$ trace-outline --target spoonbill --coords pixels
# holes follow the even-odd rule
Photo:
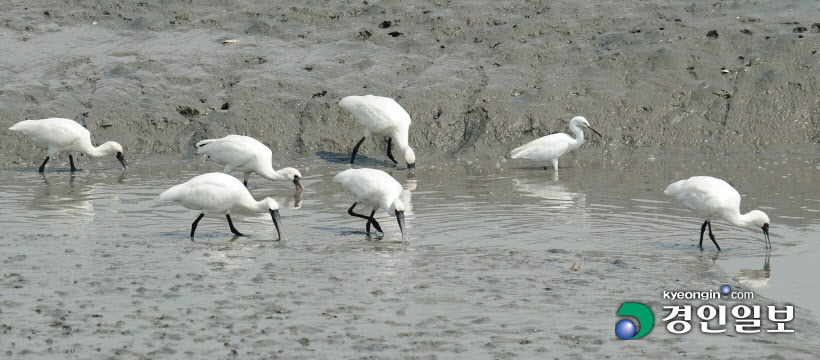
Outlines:
[[[586,127],[600,136],[602,135],[592,128],[587,120],[581,116],[576,116],[570,120],[569,124],[570,128],[575,135],[575,138],[563,133],[557,133],[548,135],[532,141],[524,145],[512,150],[511,155],[513,159],[523,158],[537,160],[551,160],[554,170],[558,170],[558,157],[569,151],[580,147],[584,140],[584,134],[579,125]]]
[[[90,157],[99,157],[115,153],[124,170],[127,166],[123,155],[123,148],[118,142],[108,141],[97,147],[92,146],[89,131],[74,120],[62,118],[50,118],[37,120],[24,120],[13,125],[9,130],[18,131],[29,137],[36,146],[47,149],[47,156],[39,168],[39,173],[44,173],[46,163],[58,152],[80,152]],[[70,167],[72,172],[77,171],[74,163],[72,154],[69,154]]]
[[[674,196],[685,206],[692,210],[699,216],[706,219],[701,228],[699,248],[702,250],[703,235],[706,228],[709,227],[709,236],[719,251],[721,250],[711,230],[711,219],[723,219],[736,226],[747,227],[757,227],[763,230],[767,248],[771,248],[771,243],[769,237],[769,218],[763,211],[755,210],[741,216],[740,209],[741,196],[733,187],[723,180],[707,176],[695,176],[688,179],[678,181],[668,186],[664,191],[666,195]]]
[[[342,184],[348,191],[354,195],[355,202],[348,210],[348,215],[367,219],[366,230],[369,234],[371,223],[378,232],[383,232],[379,224],[373,216],[378,208],[385,210],[390,215],[396,217],[402,236],[402,240],[406,241],[405,226],[405,206],[400,198],[403,189],[399,182],[384,171],[365,168],[360,169],[348,169],[336,175],[334,180]],[[352,211],[359,203],[373,207],[369,216],[356,213]]]
[[[258,213],[269,212],[271,216],[280,240],[287,240],[280,219],[278,202],[269,197],[257,202],[240,181],[232,176],[221,173],[209,173],[197,176],[186,182],[172,187],[160,194],[160,201],[175,201],[187,208],[200,211],[200,214],[192,224],[190,236],[192,239],[199,222],[206,213],[225,214],[231,231],[234,235],[243,236],[233,225],[230,215],[230,209],[239,208]]]
[[[236,169],[244,172],[244,184],[246,188],[250,174],[254,172],[270,180],[289,180],[293,182],[298,192],[304,189],[301,181],[302,177],[300,172],[293,168],[287,167],[275,172],[272,166],[272,150],[257,140],[251,137],[233,134],[217,139],[208,139],[197,142],[198,154],[205,154],[219,164],[225,166],[223,172],[227,174]]]
[[[364,135],[355,146],[352,153],[350,164],[354,163],[358,150],[367,137],[374,135],[382,135],[387,136],[387,155],[390,160],[397,164],[392,152],[392,140],[396,141],[399,151],[404,155],[408,168],[415,168],[415,152],[409,145],[409,129],[411,122],[410,115],[392,98],[370,95],[364,96],[348,96],[341,99],[339,103],[340,107],[351,113],[355,120],[365,127]]]

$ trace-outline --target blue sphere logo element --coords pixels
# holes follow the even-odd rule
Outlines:
[[[617,336],[623,340],[631,340],[638,339],[648,334],[653,327],[654,321],[654,317],[651,311],[646,305],[638,303],[634,303],[625,302],[621,306],[617,313],[618,316],[626,316],[631,317],[637,320],[637,324],[629,320],[625,319],[620,320],[616,325],[615,330]]]
[[[616,324],[615,331],[616,334],[620,339],[625,340],[631,339],[635,335],[636,331],[635,326],[633,322],[629,320],[623,319]]]
[[[721,287],[721,292],[724,294],[728,294],[730,291],[730,287],[727,285],[725,285]]]

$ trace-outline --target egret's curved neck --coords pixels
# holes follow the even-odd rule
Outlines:
[[[570,126],[571,131],[575,134],[575,138],[574,139],[578,146],[584,141],[584,133],[582,129],[580,128],[576,122],[572,122],[571,121]]]

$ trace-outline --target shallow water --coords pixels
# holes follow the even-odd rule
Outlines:
[[[784,349],[804,349],[803,355],[818,353],[804,342],[820,334],[816,321],[820,312],[819,264],[820,194],[817,184],[820,154],[815,146],[713,157],[691,156],[666,157],[645,152],[617,158],[578,154],[563,160],[557,175],[536,162],[468,159],[421,162],[415,171],[389,167],[379,158],[361,157],[362,165],[385,169],[403,184],[410,243],[402,245],[395,219],[381,213],[384,236],[367,236],[362,221],[345,214],[353,199],[331,178],[346,167],[344,154],[322,154],[287,161],[305,175],[305,192],[299,198],[289,182],[272,183],[252,174],[249,187],[255,197],[272,196],[279,202],[288,243],[273,242],[276,234],[268,214],[234,214],[235,226],[250,237],[232,237],[223,217],[207,216],[200,222],[194,242],[187,237],[196,212],[156,200],[160,192],[191,177],[221,168],[200,158],[191,160],[135,161],[126,173],[114,169],[110,162],[79,159],[85,170],[74,174],[59,169],[59,161],[43,176],[32,169],[5,169],[0,178],[0,219],[5,229],[0,237],[0,288],[0,344],[12,354],[142,355],[215,355],[312,357],[334,353],[342,357],[430,357],[443,354],[498,357],[595,357],[622,349],[612,333],[617,305],[625,301],[655,302],[663,290],[715,290],[722,284],[756,292],[760,303],[783,302],[796,304],[798,336],[757,339],[742,336],[729,340],[738,355],[776,354]],[[721,252],[707,239],[703,251],[696,249],[701,220],[663,195],[663,189],[673,181],[702,173],[726,179],[742,193],[742,212],[760,208],[770,214],[773,250],[766,252],[762,232],[714,221],[713,227]],[[722,346],[727,337],[674,337],[656,330],[653,339],[629,344],[660,359],[673,350],[696,356],[710,354],[708,346]]]

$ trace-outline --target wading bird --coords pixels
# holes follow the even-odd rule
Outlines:
[[[398,181],[384,171],[364,168],[365,169],[348,169],[336,175],[334,180],[342,184],[354,197],[355,202],[347,211],[352,216],[367,219],[366,230],[369,235],[371,223],[378,232],[383,232],[379,224],[373,216],[378,208],[382,208],[390,215],[396,217],[402,236],[402,241],[406,240],[404,211],[406,207],[400,199],[402,187]],[[370,216],[354,213],[353,209],[359,204],[373,206]]]
[[[221,173],[208,173],[193,178],[185,183],[174,186],[160,194],[160,201],[175,201],[187,208],[200,211],[200,215],[193,222],[190,235],[192,239],[198,224],[205,214],[225,214],[231,231],[234,235],[243,236],[233,225],[230,215],[231,209],[238,208],[258,213],[268,212],[271,216],[280,240],[287,240],[282,226],[280,222],[279,207],[278,203],[269,197],[257,202],[240,181],[232,176]]]
[[[584,140],[584,134],[579,125],[585,126],[600,136],[602,135],[592,128],[587,120],[581,116],[576,116],[570,120],[569,127],[576,136],[575,138],[563,133],[557,133],[548,135],[532,141],[524,145],[512,150],[511,155],[513,159],[523,158],[543,161],[547,160],[551,161],[554,169],[558,171],[558,158],[566,152],[580,147]]]
[[[202,140],[196,144],[199,154],[205,154],[219,164],[225,166],[223,172],[227,174],[235,169],[244,172],[244,179],[243,184],[247,187],[250,173],[254,172],[270,180],[289,180],[293,182],[298,192],[303,189],[301,172],[288,166],[276,172],[272,166],[272,150],[252,137],[237,135],[229,135],[222,138]]]
[[[685,206],[692,210],[700,217],[705,219],[701,229],[699,248],[702,250],[703,235],[708,225],[709,231],[709,236],[720,252],[720,248],[711,230],[711,220],[718,219],[723,219],[736,226],[747,227],[757,227],[763,230],[767,248],[771,248],[771,243],[769,237],[769,218],[765,213],[759,210],[754,210],[741,216],[740,209],[741,196],[733,187],[723,180],[707,176],[695,176],[688,179],[678,181],[668,186],[664,192],[668,195],[674,196]]]
[[[115,153],[124,170],[127,166],[123,154],[123,148],[118,142],[108,141],[97,147],[92,146],[89,131],[74,120],[59,118],[50,118],[38,120],[25,120],[17,123],[8,129],[18,131],[28,136],[37,147],[47,149],[47,156],[39,168],[40,173],[44,172],[46,164],[52,156],[59,152],[69,152],[69,158],[71,171],[77,171],[71,152],[79,152],[91,157],[99,157]]]
[[[360,146],[370,135],[380,135],[387,136],[387,157],[396,164],[398,163],[392,154],[392,141],[395,140],[399,151],[404,155],[408,168],[415,168],[415,152],[409,145],[409,130],[411,119],[409,114],[392,98],[370,95],[365,96],[348,96],[340,100],[339,106],[352,114],[355,120],[365,127],[364,135],[354,147],[351,158],[350,163],[353,164]]]

